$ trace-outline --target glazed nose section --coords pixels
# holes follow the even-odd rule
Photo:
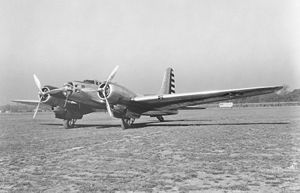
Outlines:
[[[67,97],[68,96],[72,94],[73,92],[74,86],[72,85],[75,85],[71,82],[67,82],[69,83],[65,83],[63,87],[64,88],[63,95]]]

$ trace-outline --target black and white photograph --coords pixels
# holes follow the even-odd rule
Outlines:
[[[91,192],[134,193],[257,193],[300,193],[300,1],[295,0],[0,0],[0,193],[74,193]]]

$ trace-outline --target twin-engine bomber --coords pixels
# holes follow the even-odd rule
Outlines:
[[[33,117],[35,118],[39,108],[40,104],[51,106],[56,118],[63,119],[63,124],[65,128],[73,128],[77,119],[83,119],[83,115],[99,111],[107,111],[111,117],[121,119],[121,125],[124,130],[133,125],[135,119],[145,116],[155,117],[162,122],[164,121],[164,116],[177,114],[179,110],[190,106],[199,105],[234,99],[271,93],[280,90],[283,86],[258,87],[238,89],[220,90],[200,92],[182,93],[179,94],[175,93],[175,86],[174,71],[171,67],[166,69],[160,91],[154,95],[139,95],[120,85],[112,81],[118,69],[118,65],[108,77],[106,81],[101,82],[94,80],[74,81],[66,83],[60,88],[48,85],[42,87],[40,82],[36,75],[33,75],[35,83],[38,89],[39,100],[13,100],[16,102],[26,104],[37,105]]]

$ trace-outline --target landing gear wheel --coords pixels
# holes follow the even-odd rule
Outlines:
[[[77,119],[68,119],[63,121],[63,126],[66,128],[64,129],[74,128],[76,120]]]
[[[130,127],[130,125],[131,127],[134,122],[136,120],[133,118],[122,118],[121,125],[122,129],[124,130]]]
[[[163,116],[158,116],[156,117],[160,122],[164,122],[165,121]]]

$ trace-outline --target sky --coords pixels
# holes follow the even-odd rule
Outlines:
[[[38,99],[37,95],[38,91],[34,83],[32,75],[36,74],[43,85],[62,86],[66,81],[89,79],[105,80],[116,64],[120,66],[119,70],[114,80],[137,93],[156,93],[160,87],[164,71],[168,67],[174,67],[176,86],[176,92],[190,92],[210,90],[276,85],[288,85],[291,89],[300,88],[300,1],[294,0],[153,0],[71,0],[1,0],[0,8],[0,105],[6,104],[15,99]]]

